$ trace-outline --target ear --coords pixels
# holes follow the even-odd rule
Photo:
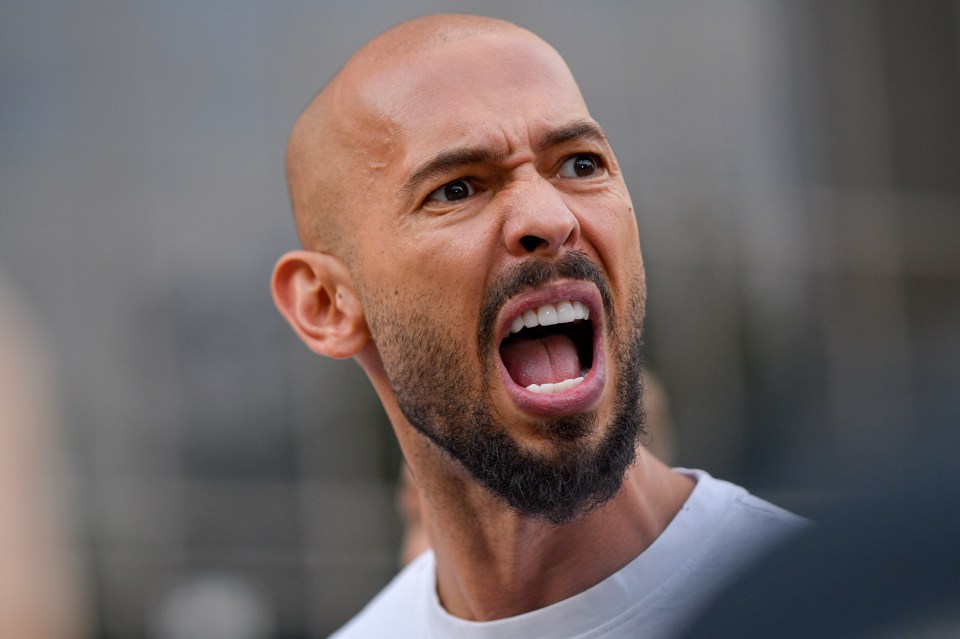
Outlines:
[[[353,357],[363,349],[370,337],[362,306],[352,282],[352,278],[345,264],[338,257],[313,251],[298,250],[289,252],[280,258],[273,272],[272,291],[276,306],[303,342],[316,353],[337,359]]]

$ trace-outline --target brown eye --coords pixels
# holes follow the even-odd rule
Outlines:
[[[432,192],[427,198],[427,201],[446,203],[465,199],[475,194],[476,190],[468,180],[464,179],[459,179],[446,184]]]
[[[600,164],[598,158],[591,154],[579,154],[566,159],[561,166],[559,173],[560,177],[575,178],[589,177],[595,174],[600,168]]]
[[[453,201],[465,198],[470,195],[469,185],[465,182],[461,180],[443,186],[443,191],[445,196],[448,200]]]

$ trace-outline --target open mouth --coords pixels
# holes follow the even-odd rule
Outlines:
[[[513,300],[505,306],[501,313],[500,369],[509,393],[520,407],[533,413],[553,415],[582,410],[592,405],[601,392],[603,383],[602,349],[595,346],[601,334],[602,316],[599,296],[594,285],[584,282],[567,282],[547,286]]]
[[[547,304],[525,311],[511,322],[510,333],[500,344],[500,356],[511,378],[514,382],[530,391],[538,393],[560,393],[581,383],[591,368],[593,356],[593,335],[589,309],[582,302],[565,300],[555,304]]]

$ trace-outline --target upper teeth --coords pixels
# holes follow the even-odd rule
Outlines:
[[[589,319],[589,309],[579,301],[562,301],[555,304],[546,304],[534,309],[527,310],[513,321],[509,333],[516,333],[525,328],[532,328],[538,326],[547,326],[557,324]]]

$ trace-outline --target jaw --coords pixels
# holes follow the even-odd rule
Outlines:
[[[498,316],[498,340],[494,355],[505,392],[512,404],[523,413],[533,418],[556,418],[583,413],[596,407],[602,396],[606,383],[606,352],[604,336],[604,314],[599,292],[594,284],[579,280],[567,280],[552,283],[516,296],[505,303]],[[511,330],[518,318],[535,316],[539,309],[549,317],[551,308],[569,303],[587,311],[589,318],[569,322],[569,306],[566,310],[568,322],[546,319],[548,325],[522,329],[514,334]],[[525,359],[539,359],[545,365],[538,365]],[[566,348],[550,348],[553,343],[561,343]],[[540,356],[527,358],[526,354],[535,352]]]

